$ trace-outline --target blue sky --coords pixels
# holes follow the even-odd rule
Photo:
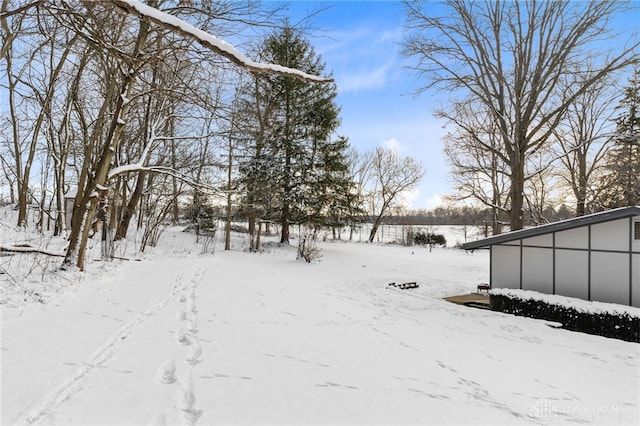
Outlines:
[[[323,58],[329,71],[333,72],[339,91],[337,102],[341,107],[342,124],[337,133],[349,138],[351,145],[364,152],[379,146],[396,147],[401,155],[410,156],[421,162],[427,172],[416,192],[407,197],[410,209],[433,208],[442,203],[441,196],[453,193],[453,185],[449,177],[449,169],[443,151],[444,122],[435,119],[431,113],[444,99],[436,99],[436,93],[427,92],[417,97],[412,95],[421,84],[418,78],[403,67],[407,60],[400,54],[403,38],[404,10],[399,1],[297,1],[287,2],[292,25],[299,19],[319,9],[324,9],[312,18],[311,23],[316,30],[311,40],[316,50]],[[633,32],[637,32],[640,13],[616,18],[614,28],[621,29],[623,40],[611,40],[625,44]],[[640,6],[640,0],[631,2]]]
[[[439,204],[441,196],[452,191],[442,148],[441,136],[445,133],[441,123],[433,118],[431,112],[435,100],[426,93],[418,97],[412,96],[420,82],[403,67],[405,60],[400,53],[403,36],[404,13],[401,4],[395,1],[299,1],[290,3],[289,10],[292,25],[299,19],[319,9],[324,9],[312,18],[311,25],[315,30],[310,40],[316,50],[322,57],[329,72],[333,72],[338,88],[337,102],[341,109],[342,124],[337,133],[348,137],[352,146],[363,152],[379,146],[396,147],[402,156],[410,156],[421,162],[427,171],[417,191],[406,198],[412,209],[431,208]]]

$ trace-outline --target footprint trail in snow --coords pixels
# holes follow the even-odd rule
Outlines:
[[[179,290],[180,294],[179,299],[181,305],[175,316],[178,322],[177,343],[185,347],[182,358],[186,367],[185,374],[176,378],[176,367],[175,360],[171,359],[165,362],[156,373],[156,378],[160,383],[169,384],[177,383],[177,389],[175,406],[183,420],[189,426],[195,426],[203,411],[196,407],[196,400],[193,370],[201,360],[203,350],[198,337],[197,296],[197,289],[204,276],[204,270],[197,270],[193,275],[189,284],[180,286]],[[156,418],[165,418],[165,413],[159,413]]]
[[[82,384],[91,373],[102,366],[113,357],[118,345],[134,332],[134,328],[147,321],[154,315],[166,307],[170,301],[174,299],[180,290],[182,282],[182,277],[179,273],[167,295],[160,301],[147,310],[139,314],[131,320],[127,322],[113,335],[102,343],[89,359],[82,364],[79,368],[60,383],[41,403],[27,411],[16,423],[29,425],[35,423],[49,415],[55,413],[56,409],[83,389]]]

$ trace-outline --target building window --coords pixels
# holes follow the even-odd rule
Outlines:
[[[640,241],[640,222],[634,222],[634,239]]]

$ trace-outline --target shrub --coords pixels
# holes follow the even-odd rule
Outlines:
[[[417,245],[439,245],[443,246],[447,244],[444,235],[432,233],[426,233],[421,231],[414,234],[414,243]]]
[[[492,310],[516,315],[557,322],[561,323],[564,329],[598,335],[633,342],[640,342],[640,323],[639,319],[624,312],[588,311],[572,306],[566,306],[562,304],[550,303],[543,300],[528,299],[501,293],[494,290],[490,294],[490,305]]]
[[[297,255],[297,259],[303,258],[307,263],[317,260],[319,261],[322,256],[320,253],[321,249],[317,247],[316,239],[316,235],[311,232],[305,232],[301,237],[299,243]]]

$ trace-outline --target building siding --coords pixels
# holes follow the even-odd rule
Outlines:
[[[493,287],[530,290],[542,293],[555,294],[602,302],[631,305],[640,307],[640,253],[632,254],[637,242],[629,237],[630,219],[626,218],[606,223],[596,224],[518,240],[492,246],[491,259],[491,283]]]
[[[491,282],[493,287],[519,289],[520,287],[520,246],[507,246],[497,245],[492,247],[491,264]]]
[[[621,219],[614,221],[591,225],[591,246],[592,250],[615,250],[629,252],[629,219]]]
[[[543,293],[553,293],[553,250],[549,248],[540,248],[524,247],[522,258],[522,289],[527,290],[535,291]]]
[[[632,257],[632,305],[636,307],[640,307],[640,254],[633,254]]]
[[[560,231],[556,233],[556,247],[561,248],[588,249],[589,241],[588,227],[577,228],[568,230]]]
[[[552,234],[545,234],[547,235],[542,235],[523,239],[522,241],[524,246],[536,246],[549,247],[549,248],[553,246],[553,239]]]
[[[496,288],[517,288],[590,300],[640,307],[640,240],[635,229],[640,221],[640,205],[590,215],[533,228],[496,236],[475,242],[466,243],[462,245],[466,250],[485,247],[491,247],[490,276],[492,286]]]
[[[629,289],[630,281],[629,272],[630,268],[629,263],[629,255],[624,253],[598,252],[591,252],[591,300],[604,302],[624,304],[629,305]]]
[[[588,299],[589,267],[589,257],[588,252],[584,251],[573,250],[557,249],[555,265],[556,271],[556,284],[555,289],[557,294],[569,297],[574,297],[584,299]]]

